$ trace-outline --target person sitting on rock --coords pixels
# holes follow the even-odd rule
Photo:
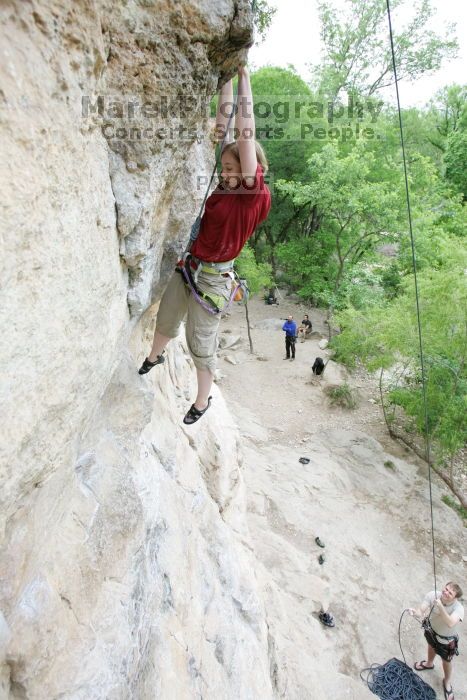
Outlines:
[[[305,314],[301,324],[298,329],[298,336],[301,340],[301,342],[304,342],[306,338],[311,334],[312,330],[312,324],[307,314]]]
[[[164,362],[164,350],[169,341],[178,335],[181,322],[186,315],[186,336],[188,348],[196,368],[198,388],[195,401],[183,419],[184,424],[194,424],[209,408],[211,400],[210,391],[216,366],[217,333],[221,314],[209,310],[201,297],[229,302],[232,288],[232,273],[234,261],[258,225],[267,218],[271,204],[271,194],[264,181],[268,166],[263,149],[254,139],[255,125],[251,87],[248,71],[245,67],[238,67],[238,96],[234,130],[229,120],[234,107],[232,80],[228,81],[221,89],[217,110],[216,133],[219,141],[224,143],[221,158],[221,182],[207,200],[198,235],[189,252],[189,263],[196,277],[196,288],[188,286],[183,271],[186,260],[180,261],[162,297],[158,312],[152,348],[139,370],[139,374],[145,374],[155,366]],[[232,138],[234,134],[238,135],[237,141]]]
[[[268,293],[266,297],[266,304],[269,305],[278,305],[277,299],[274,288],[270,288]]]
[[[459,600],[463,594],[459,585],[453,582],[448,582],[444,587],[440,595],[434,591],[429,592],[418,609],[408,608],[409,613],[423,619],[422,625],[425,631],[424,636],[428,643],[427,658],[414,664],[414,669],[418,671],[430,670],[434,668],[434,661],[437,654],[441,657],[444,675],[443,682],[443,688],[445,700],[455,700],[451,682],[452,668],[452,657],[458,653],[457,648],[458,637],[454,632],[458,624],[463,621],[464,611],[463,606]]]

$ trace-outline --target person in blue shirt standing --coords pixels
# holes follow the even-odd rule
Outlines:
[[[282,329],[286,334],[285,338],[286,356],[284,359],[290,359],[292,362],[295,358],[295,345],[297,330],[296,324],[293,320],[293,316],[288,316],[287,321],[283,325]]]

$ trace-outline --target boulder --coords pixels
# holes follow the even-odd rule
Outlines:
[[[243,340],[242,336],[236,335],[231,335],[227,337],[221,336],[219,340],[219,349],[226,349],[230,348],[235,349],[242,344]]]

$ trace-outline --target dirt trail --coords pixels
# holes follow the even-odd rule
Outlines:
[[[309,309],[291,299],[283,299],[278,307],[265,305],[259,298],[249,302],[255,355],[249,354],[244,307],[235,307],[221,325],[222,344],[242,339],[219,353],[220,387],[243,434],[244,470],[251,541],[257,560],[257,576],[264,597],[277,667],[277,693],[292,700],[327,697],[361,699],[370,696],[359,678],[359,671],[374,662],[381,663],[400,654],[397,630],[402,609],[418,604],[425,593],[433,588],[428,490],[425,465],[404,448],[388,438],[379,407],[377,381],[363,373],[348,376],[344,369],[329,364],[323,381],[312,377],[311,367],[316,356],[328,357],[327,351],[318,348],[319,337],[297,344],[295,362],[285,361],[285,344],[280,320],[291,314],[298,323],[308,312],[315,330],[327,336],[323,313]],[[467,538],[459,517],[441,502],[441,490],[434,486],[438,586],[453,578],[467,590],[467,565],[461,560],[467,553]],[[427,656],[422,633],[413,620],[403,618],[402,641],[408,664]],[[345,379],[358,395],[358,407],[353,411],[330,407],[324,386]],[[461,656],[455,659],[453,682],[457,700],[467,700],[467,669],[464,661],[467,644],[467,629],[460,629]],[[336,619],[336,629],[323,628],[316,617],[321,605],[329,605]],[[442,698],[440,670],[423,676]],[[327,546],[321,551],[313,541],[318,534]],[[297,460],[301,455],[310,458],[310,465],[302,466]],[[317,560],[320,553],[325,552],[326,562],[321,567]]]

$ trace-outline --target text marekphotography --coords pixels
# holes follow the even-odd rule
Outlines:
[[[328,139],[345,141],[377,138],[375,127],[384,102],[370,99],[356,100],[351,94],[344,102],[322,101],[289,95],[284,97],[276,96],[255,96],[254,106],[242,97],[236,103],[227,101],[221,105],[220,111],[226,121],[233,112],[230,127],[232,137],[256,138],[260,140],[289,141],[315,140],[320,141]],[[144,141],[148,140],[171,141],[199,141],[212,137],[202,125],[211,118],[216,137],[221,139],[225,132],[225,126],[215,126],[215,105],[205,96],[162,95],[153,101],[144,101],[134,96],[116,97],[100,95],[83,95],[81,99],[81,114],[83,119],[97,121],[101,124],[103,134],[107,140]],[[255,116],[255,134],[248,128],[238,129],[237,115],[247,118]]]

